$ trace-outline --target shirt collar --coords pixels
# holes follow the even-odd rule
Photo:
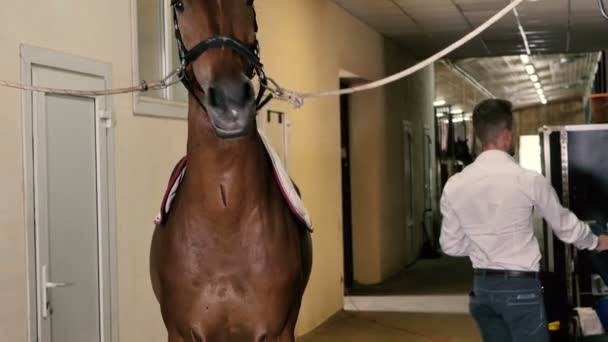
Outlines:
[[[483,152],[479,155],[477,159],[480,160],[507,160],[513,162],[515,162],[515,160],[512,156],[505,152],[500,150],[492,149],[494,150],[488,150]]]

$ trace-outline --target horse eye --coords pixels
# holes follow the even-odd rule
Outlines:
[[[182,14],[183,13],[185,9],[182,0],[173,0],[172,3],[172,5],[178,14]]]

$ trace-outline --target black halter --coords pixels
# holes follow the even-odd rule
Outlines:
[[[256,75],[259,77],[260,87],[256,100],[256,111],[258,111],[268,103],[274,95],[270,94],[265,95],[268,85],[268,81],[261,62],[259,54],[259,43],[257,39],[252,48],[233,38],[225,36],[213,36],[201,42],[189,50],[185,47],[179,27],[178,22],[178,14],[173,1],[173,9],[175,32],[182,68],[182,82],[188,91],[195,99],[203,111],[208,112],[203,103],[195,93],[195,89],[203,91],[196,80],[192,80],[186,69],[204,53],[211,48],[224,47],[230,48],[236,52],[248,62],[252,70],[247,76],[251,79]],[[257,35],[258,29],[256,20],[255,25],[255,31]]]

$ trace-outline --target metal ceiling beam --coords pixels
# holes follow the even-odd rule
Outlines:
[[[513,12],[517,21],[518,29],[521,35],[525,46],[526,52],[529,55],[531,55],[531,52],[526,33],[522,25],[519,14],[516,7],[515,9],[514,7]]]
[[[461,75],[463,77],[468,81],[476,88],[487,96],[491,98],[496,98],[496,96],[478,81],[469,74],[463,69],[448,59],[445,59],[441,61],[445,66]]]

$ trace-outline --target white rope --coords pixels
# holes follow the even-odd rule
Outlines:
[[[126,88],[122,88],[99,90],[91,90],[93,91],[65,89],[53,88],[34,86],[0,80],[0,85],[11,88],[29,91],[46,93],[60,95],[87,96],[104,96],[140,92],[146,92],[150,90],[155,90],[164,89],[180,82],[183,75],[183,67],[180,67],[169,74],[161,80],[150,83],[143,81],[140,85]]]
[[[524,0],[513,0],[511,3],[476,29],[446,48],[422,62],[401,72],[380,80],[366,84],[346,89],[313,93],[305,93],[293,91],[280,87],[280,85],[269,77],[270,85],[265,87],[277,98],[289,102],[293,107],[298,108],[304,104],[304,99],[344,95],[378,88],[406,77],[434,63],[459,48],[479,35],[518,6]],[[137,92],[144,92],[155,89],[163,89],[171,86],[179,82],[182,78],[184,69],[181,67],[170,74],[162,80],[149,84],[144,81],[141,85],[126,88],[92,91],[72,90],[41,87],[33,86],[10,82],[0,80],[0,85],[12,88],[30,91],[69,95],[92,96],[101,96],[121,94]]]
[[[295,108],[301,107],[304,103],[304,99],[309,98],[314,98],[345,95],[378,88],[406,77],[434,63],[459,48],[479,35],[517,7],[524,0],[513,0],[511,3],[476,29],[443,50],[420,63],[403,71],[383,79],[373,82],[350,88],[339,90],[311,93],[305,93],[288,90],[280,87],[270,90],[280,99],[288,102]]]

